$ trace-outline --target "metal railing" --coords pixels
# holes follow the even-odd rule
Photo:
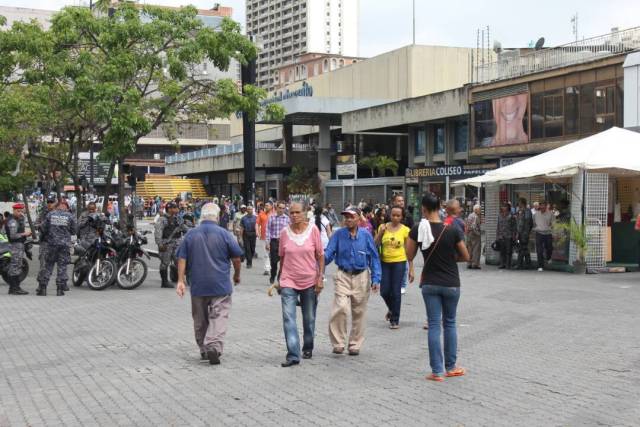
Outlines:
[[[513,78],[534,73],[587,62],[603,58],[627,53],[640,48],[640,27],[632,28],[582,40],[555,47],[538,50],[521,55],[518,50],[502,52],[497,61],[484,65],[474,67],[473,83],[482,83]]]
[[[176,154],[171,156],[167,156],[165,159],[166,164],[172,164],[194,160],[214,157],[243,152],[243,144],[241,143],[230,145],[223,145],[182,154]]]

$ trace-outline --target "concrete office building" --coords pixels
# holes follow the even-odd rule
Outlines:
[[[280,75],[279,70],[285,64],[294,62],[295,57],[309,53],[320,53],[358,57],[359,0],[246,0],[246,34],[256,37],[258,44],[262,46],[257,63],[257,84],[271,92],[279,84]]]

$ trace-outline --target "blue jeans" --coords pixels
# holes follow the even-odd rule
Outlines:
[[[301,356],[300,345],[296,320],[297,313],[296,309],[298,300],[300,301],[303,321],[303,346],[302,351],[312,351],[314,345],[315,321],[317,302],[317,297],[315,291],[315,286],[302,290],[298,290],[291,288],[281,288],[281,295],[284,333],[288,351],[286,357],[287,361],[300,361]]]
[[[405,288],[406,288],[408,284],[408,275],[409,269],[408,267],[409,265],[407,260],[405,263],[405,272],[403,277],[402,286],[400,287]]]
[[[456,311],[460,296],[460,287],[452,287],[438,286],[423,284],[422,289],[422,293],[426,308],[428,323],[429,327],[428,334],[428,342],[430,365],[433,374],[440,375],[456,367],[457,348]],[[443,348],[441,340],[442,329],[444,329],[444,367],[443,364]]]
[[[390,313],[391,313],[390,322],[394,324],[398,324],[400,315],[401,305],[401,290],[406,270],[406,261],[394,262],[390,263],[382,262],[382,275],[380,293],[386,304]]]

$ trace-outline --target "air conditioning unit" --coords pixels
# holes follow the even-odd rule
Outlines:
[[[155,161],[156,160],[160,160],[161,158],[160,153],[154,153],[153,157]]]

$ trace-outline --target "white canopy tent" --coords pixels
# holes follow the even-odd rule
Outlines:
[[[490,171],[480,176],[457,181],[454,185],[478,185],[484,183],[510,183],[557,178],[571,177],[583,171],[607,173],[611,176],[621,176],[640,173],[640,133],[615,127],[605,131],[538,155],[514,164]]]

